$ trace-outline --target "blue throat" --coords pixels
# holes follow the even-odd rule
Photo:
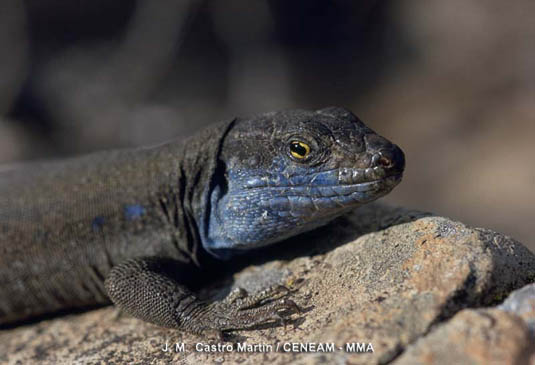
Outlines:
[[[291,173],[287,170],[268,174],[262,170],[252,170],[228,174],[228,185],[226,191],[218,185],[210,194],[210,214],[201,236],[204,248],[217,258],[225,259],[247,250],[265,246],[326,224],[338,216],[360,205],[374,200],[390,191],[386,185],[394,186],[394,178],[375,179],[371,181],[356,182],[366,178],[365,174],[372,175],[381,175],[380,171],[365,171],[371,169],[337,169],[322,171],[309,168],[293,168]]]

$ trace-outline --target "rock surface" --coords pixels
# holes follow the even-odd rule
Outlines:
[[[279,283],[296,289],[292,297],[303,309],[292,324],[235,333],[231,342],[222,343],[233,348],[229,351],[199,352],[195,347],[218,346],[217,341],[157,327],[126,316],[117,318],[113,308],[105,308],[81,314],[66,316],[0,332],[0,362],[85,363],[207,363],[311,363],[334,362],[360,364],[419,361],[429,363],[457,353],[447,351],[442,340],[451,335],[452,341],[465,346],[456,348],[471,354],[466,356],[458,352],[461,363],[480,362],[495,356],[512,362],[529,357],[529,332],[527,324],[518,316],[497,310],[461,310],[465,308],[498,304],[513,290],[535,281],[535,255],[513,239],[484,229],[470,228],[458,222],[418,212],[372,204],[323,228],[284,242],[248,258],[247,267],[238,269],[231,280],[225,280],[206,291],[207,295],[222,295],[235,286],[243,287],[251,292]],[[319,351],[320,343],[327,352],[303,352],[301,346],[314,344]],[[254,352],[237,352],[238,344],[258,345]],[[185,351],[163,351],[166,345],[175,350],[183,343]],[[244,260],[235,264],[244,267]],[[484,346],[493,346],[487,353]]]
[[[407,350],[394,364],[399,365],[440,364],[530,364],[530,359],[535,362],[535,345],[525,322],[517,316],[497,309],[481,309],[477,310],[465,309],[455,315],[452,319],[412,345]]]
[[[501,304],[494,308],[473,310],[465,309],[455,315],[451,320],[434,328],[428,335],[418,340],[415,344],[411,345],[395,363],[396,365],[415,364],[526,364],[535,365],[535,284],[529,284],[524,287],[515,291]]]
[[[531,284],[515,291],[499,306],[497,308],[505,311],[514,313],[519,316],[522,317],[527,324],[535,341],[535,284]]]

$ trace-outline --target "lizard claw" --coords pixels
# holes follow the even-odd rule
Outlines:
[[[223,300],[226,302],[230,304],[236,303],[237,302],[249,296],[248,292],[244,289],[239,287],[234,289],[230,292],[230,294]]]
[[[207,305],[207,309],[203,314],[202,322],[204,323],[199,332],[208,333],[217,333],[245,329],[253,329],[265,325],[276,323],[286,326],[292,314],[302,312],[301,308],[291,299],[285,298],[290,292],[286,287],[279,285],[250,296],[245,296],[246,291],[242,289],[235,290],[222,301],[212,303]]]

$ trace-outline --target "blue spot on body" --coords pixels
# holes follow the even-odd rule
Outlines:
[[[126,205],[124,208],[124,214],[126,219],[129,220],[133,220],[138,218],[145,214],[145,208],[138,204],[134,204],[136,205]]]
[[[105,221],[104,217],[98,216],[94,218],[91,224],[93,231],[97,231],[101,229],[105,222]]]

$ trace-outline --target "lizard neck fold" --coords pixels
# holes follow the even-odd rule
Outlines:
[[[226,186],[224,162],[220,159],[222,144],[228,132],[236,122],[232,120],[221,123],[186,141],[183,147],[183,158],[180,165],[180,178],[178,182],[184,218],[184,224],[181,226],[185,231],[180,242],[188,247],[180,247],[190,254],[194,262],[198,265],[199,250],[200,246],[206,247],[207,233],[209,229],[209,223],[211,219],[213,191],[224,191]]]

